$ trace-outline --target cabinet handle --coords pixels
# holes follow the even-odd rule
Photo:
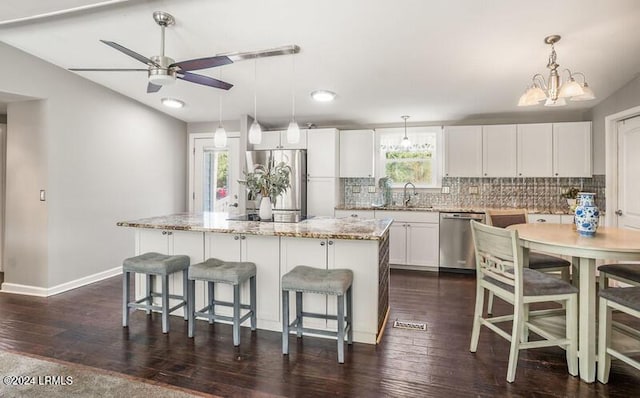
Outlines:
[[[246,238],[246,236],[242,235],[240,237],[241,240],[245,240]]]
[[[170,231],[166,233],[168,234],[166,235],[170,235],[174,234]]]
[[[234,236],[234,240],[239,240],[239,236]]]
[[[540,223],[544,223],[548,221],[545,219],[537,219],[536,222]]]
[[[487,176],[487,173],[484,173],[484,176]]]
[[[555,173],[556,176],[558,176],[558,173]]]
[[[351,217],[357,218],[358,216],[358,214],[351,214]]]
[[[328,245],[333,245],[334,243],[334,242],[330,240],[329,242],[328,240]]]
[[[519,176],[522,176],[522,173],[519,173]]]
[[[323,241],[321,242],[320,243],[321,246],[325,246],[325,242]]]
[[[162,235],[167,235],[167,231],[162,231]]]

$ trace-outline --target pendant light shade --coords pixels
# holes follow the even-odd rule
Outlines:
[[[254,120],[251,126],[249,131],[248,138],[250,144],[260,144],[262,140],[262,130],[257,118],[257,61],[258,60],[254,59]]]
[[[262,140],[262,132],[261,127],[255,119],[250,128],[249,133],[248,140],[249,138],[249,143],[254,144],[260,144]]]
[[[287,133],[287,142],[290,144],[294,144],[299,142],[300,138],[300,129],[295,119],[295,59],[292,53],[292,83],[291,87],[292,107],[292,116],[291,121],[288,126]]]
[[[292,144],[294,143],[298,143],[300,139],[300,130],[299,126],[295,120],[292,120],[289,124],[287,131],[287,142]]]
[[[405,150],[409,150],[411,147],[411,143],[407,135],[407,125],[406,127],[407,120],[410,116],[405,115],[400,117],[405,120],[404,121],[404,136],[401,142],[401,147]]]

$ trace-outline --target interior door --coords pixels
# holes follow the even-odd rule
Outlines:
[[[228,137],[226,148],[215,148],[213,138],[198,138],[194,139],[193,176],[193,183],[194,191],[192,195],[193,205],[193,212],[226,212],[233,214],[238,214],[238,201],[240,172],[239,167],[239,137]]]
[[[640,116],[618,122],[618,194],[617,223],[618,227],[640,229],[640,202],[638,199],[640,196],[640,184],[637,183],[637,176],[640,175],[640,158],[637,153],[640,153]]]

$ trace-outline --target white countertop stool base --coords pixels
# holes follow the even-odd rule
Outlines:
[[[336,269],[328,270],[299,265],[282,277],[282,295],[283,315],[282,350],[284,356],[289,354],[289,333],[295,332],[298,338],[302,338],[304,333],[313,333],[322,335],[335,336],[337,339],[338,363],[344,363],[344,342],[346,333],[347,342],[350,346],[353,340],[352,321],[352,293],[353,271],[346,269]],[[337,316],[323,314],[303,312],[303,293],[312,293],[337,296]],[[331,331],[307,328],[303,326],[303,317],[317,318],[337,321],[337,331]],[[289,324],[289,291],[296,291],[296,319]],[[346,316],[345,313],[345,295],[346,297]],[[292,332],[290,328],[294,328]]]
[[[233,346],[240,346],[240,325],[250,317],[251,330],[256,331],[256,265],[251,262],[236,262],[224,261],[214,258],[209,258],[205,262],[192,265],[189,269],[188,276],[188,294],[189,300],[188,317],[189,321],[188,330],[188,336],[193,338],[195,330],[195,317],[203,317],[208,319],[210,324],[217,320],[233,322]],[[207,306],[196,312],[195,307],[195,280],[206,281],[208,288],[208,297]],[[215,299],[215,283],[225,283],[233,286],[233,302],[220,301]],[[242,304],[240,296],[240,286],[248,280],[250,285],[250,304]],[[233,316],[228,316],[216,314],[215,309],[216,305],[233,307]],[[248,310],[244,315],[240,315],[242,309]]]
[[[169,313],[187,305],[187,270],[190,264],[190,258],[185,255],[165,255],[153,252],[149,252],[123,260],[123,327],[128,327],[129,321],[129,308],[144,309],[149,316],[153,310],[162,312],[162,333],[169,333]],[[141,273],[146,274],[146,296],[132,303],[130,297],[130,280],[133,273]],[[169,291],[169,275],[176,272],[183,272],[183,295],[172,295]],[[160,293],[153,291],[155,276],[160,276],[162,289]],[[153,301],[154,297],[161,297],[161,305],[154,305]],[[178,304],[170,308],[169,299],[179,300]],[[184,319],[187,320],[186,310]]]

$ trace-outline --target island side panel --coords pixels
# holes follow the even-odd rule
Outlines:
[[[389,233],[387,230],[382,239],[378,241],[378,316],[377,325],[378,337],[382,334],[387,314],[389,310],[389,276],[390,272],[389,261]]]

